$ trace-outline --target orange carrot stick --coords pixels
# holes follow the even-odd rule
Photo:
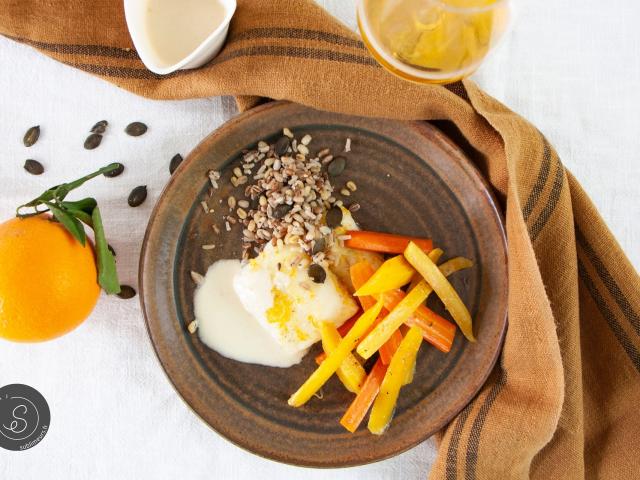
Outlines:
[[[410,241],[414,243],[427,253],[433,249],[432,239],[419,238],[385,233],[355,230],[346,232],[351,238],[345,241],[345,246],[350,248],[385,253],[394,253],[398,254],[403,253]]]
[[[400,330],[396,330],[388,340],[380,347],[379,352],[380,358],[385,365],[389,365],[392,358],[401,342],[403,337]]]
[[[354,289],[359,289],[373,274],[375,270],[367,261],[361,261],[351,266],[350,271],[351,278]],[[400,332],[396,331],[386,343],[381,347],[379,351],[382,362],[386,365],[390,364],[391,359],[402,339]],[[371,296],[360,296],[358,298],[364,311],[371,308],[376,302],[375,298]],[[381,314],[363,337],[364,339],[368,334],[389,312],[384,308]]]
[[[340,421],[341,425],[351,433],[355,432],[367,413],[379,391],[380,385],[386,373],[387,368],[379,357],[373,368],[367,377],[361,389],[343,416]]]
[[[409,318],[406,322],[407,325],[420,327],[422,331],[424,339],[445,353],[450,351],[456,331],[456,326],[452,323],[437,314],[422,304]],[[390,311],[407,295],[400,289],[383,293],[383,299],[385,307]]]

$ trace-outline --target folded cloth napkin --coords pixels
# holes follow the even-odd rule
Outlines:
[[[439,457],[430,475],[432,479],[584,478],[636,478],[640,469],[640,416],[637,409],[640,398],[640,280],[580,185],[564,167],[552,147],[535,127],[466,80],[448,86],[416,85],[395,78],[378,66],[355,35],[310,0],[240,0],[225,48],[217,58],[199,70],[180,71],[162,78],[146,70],[135,52],[126,27],[121,0],[0,0],[0,34],[31,46],[60,61],[100,77],[137,94],[156,99],[179,99],[227,94],[235,95],[241,108],[250,108],[263,98],[286,99],[320,109],[359,115],[438,121],[462,144],[496,191],[505,208],[509,256],[509,326],[499,364],[475,399],[439,434]]]

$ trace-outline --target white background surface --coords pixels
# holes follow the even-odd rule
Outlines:
[[[41,444],[25,452],[0,451],[0,478],[14,480],[42,478],[61,479],[213,478],[218,479],[354,479],[425,478],[436,452],[431,440],[397,458],[364,467],[331,471],[300,469],[264,460],[231,445],[201,422],[173,391],[152,352],[137,300],[127,301],[102,297],[91,318],[70,335],[49,343],[32,345],[0,343],[0,384],[25,383],[35,387],[47,398],[53,415],[50,431]],[[118,253],[118,267],[122,282],[135,285],[139,248],[149,212],[168,176],[168,162],[176,152],[186,154],[209,132],[234,113],[234,102],[228,98],[175,102],[156,102],[139,98],[106,83],[52,61],[29,48],[0,39],[0,219],[12,216],[15,207],[48,187],[117,160],[128,167],[119,179],[97,179],[77,194],[92,192],[98,198],[112,244]],[[636,267],[640,267],[640,194],[640,48],[640,3],[630,0],[541,2],[526,0],[517,3],[518,16],[513,30],[475,78],[487,91],[536,124],[557,148],[564,162],[582,182]],[[111,124],[100,148],[90,152],[81,147],[89,127],[105,117]],[[320,2],[354,28],[355,24],[353,2],[327,0]],[[147,183],[150,195],[144,206],[134,210],[125,205],[131,187]],[[149,132],[141,138],[126,137],[121,130],[134,119],[149,123]],[[43,125],[40,141],[29,150],[20,143],[25,130],[33,124]],[[40,160],[48,170],[40,178],[27,175],[21,168],[26,157]]]

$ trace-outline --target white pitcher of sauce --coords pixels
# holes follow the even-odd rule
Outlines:
[[[191,69],[199,67],[208,62],[219,53],[226,39],[230,21],[236,9],[236,0],[124,0],[125,15],[129,31],[139,56],[147,68],[156,74],[166,74],[182,69]]]

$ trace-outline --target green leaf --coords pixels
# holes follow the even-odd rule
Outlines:
[[[120,284],[118,278],[115,259],[108,248],[108,244],[105,235],[99,208],[96,206],[93,210],[92,215],[98,270],[98,282],[107,294],[116,294],[120,292]]]
[[[29,216],[31,214],[23,214],[19,213],[22,207],[37,207],[37,205],[56,200],[61,201],[67,196],[69,192],[79,187],[89,180],[105,173],[111,172],[119,167],[119,163],[112,163],[90,174],[71,182],[62,184],[51,188],[42,193],[40,196],[20,206],[16,210],[16,215],[19,217]]]
[[[93,223],[92,219],[91,214],[88,213],[82,210],[78,210],[71,208],[66,208],[67,212],[72,215],[80,221],[92,228],[93,228]]]
[[[82,211],[90,216],[97,205],[96,199],[88,197],[77,201],[64,201],[60,204],[67,210]]]
[[[69,232],[75,238],[84,246],[86,242],[86,236],[83,225],[72,215],[65,210],[49,202],[44,203],[49,207],[54,216]]]

